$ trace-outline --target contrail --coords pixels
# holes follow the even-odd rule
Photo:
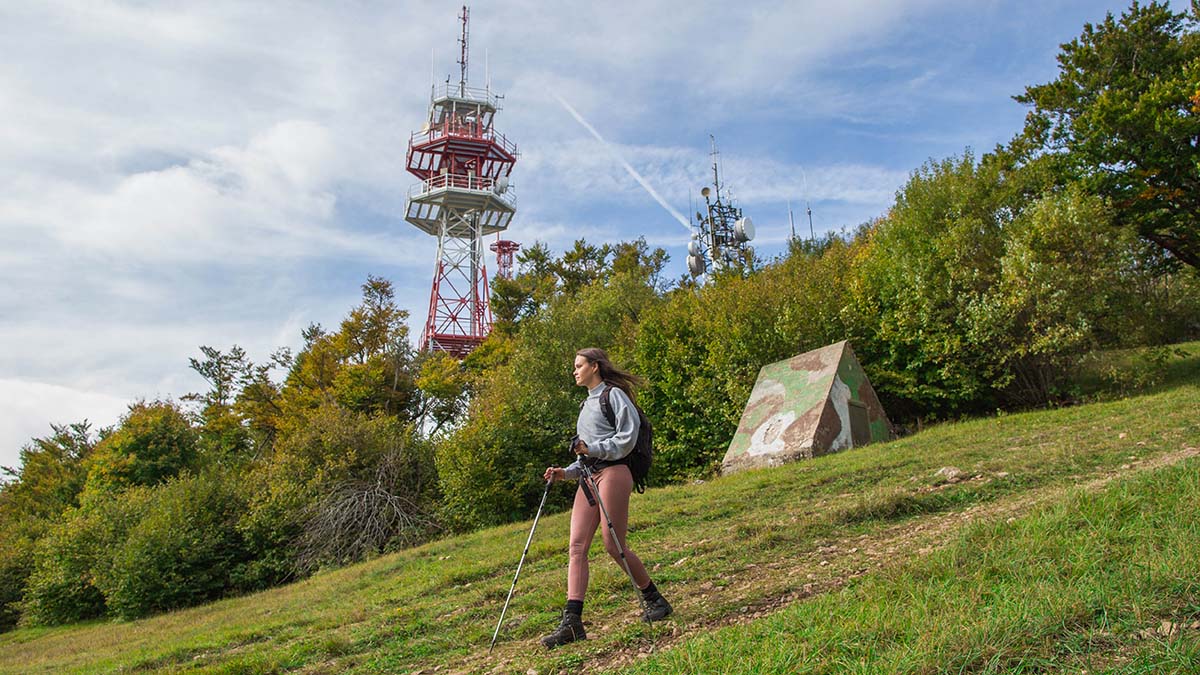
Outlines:
[[[664,200],[659,194],[617,151],[610,143],[606,141],[596,129],[590,124],[567,102],[560,96],[556,94],[554,96],[561,105],[608,150],[612,157],[621,163],[629,174],[648,192],[651,197],[674,217],[679,223],[690,231],[693,229],[686,218]]]

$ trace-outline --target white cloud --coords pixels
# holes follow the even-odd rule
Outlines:
[[[4,423],[0,428],[0,466],[15,467],[19,461],[19,450],[33,439],[47,436],[53,433],[50,424],[70,424],[88,419],[94,431],[113,424],[127,411],[131,398],[93,391],[86,391],[45,383],[0,377],[0,406],[4,411]],[[46,417],[50,410],[54,416]]]

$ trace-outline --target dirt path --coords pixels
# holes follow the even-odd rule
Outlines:
[[[864,536],[816,542],[811,550],[776,562],[748,565],[723,575],[720,579],[699,584],[674,585],[672,597],[678,617],[703,617],[713,612],[705,607],[714,604],[737,608],[716,618],[668,623],[643,642],[589,653],[576,673],[594,673],[615,671],[655,652],[665,650],[696,635],[726,626],[747,623],[771,614],[795,602],[841,588],[854,579],[876,570],[902,564],[945,546],[962,526],[978,520],[1014,519],[1077,488],[1096,492],[1117,478],[1169,466],[1200,455],[1200,447],[1185,448],[1130,462],[1115,470],[1108,470],[1080,477],[1084,482],[1038,488],[1003,499],[959,510],[927,515]],[[492,661],[482,652],[467,657],[452,673],[494,673],[525,672],[517,666],[526,660],[519,655]],[[622,615],[599,617],[589,624],[589,632],[604,633],[610,623],[637,619]],[[1003,478],[999,476],[958,476],[933,489],[944,489],[958,483]]]

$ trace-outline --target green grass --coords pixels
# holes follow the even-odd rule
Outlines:
[[[724,673],[1031,673],[1059,672],[1200,673],[1200,630],[1185,631],[1181,636],[1145,636],[1164,621],[1185,625],[1200,620],[1200,493],[1200,459],[1119,481],[1098,494],[1082,490],[1018,521],[977,523],[943,549],[922,559],[865,577],[842,592],[822,595],[750,624],[711,632],[651,658],[630,671],[637,673],[715,672]]]
[[[1082,406],[941,425],[908,438],[775,469],[742,473],[709,482],[654,490],[633,498],[630,541],[677,609],[676,617],[651,627],[642,625],[627,577],[595,547],[586,614],[590,640],[547,653],[535,646],[536,637],[554,626],[564,598],[568,514],[549,514],[540,523],[496,649],[485,654],[530,525],[522,523],[446,540],[317,576],[286,587],[134,622],[102,622],[0,634],[0,672],[385,673],[419,671],[571,672],[586,664],[648,672],[1080,672],[1197,672],[1200,662],[1194,633],[1179,639],[1131,638],[1165,618],[1197,616],[1200,564],[1189,548],[1200,549],[1196,523],[1197,462],[1155,472],[1138,471],[1200,444],[1200,345],[1188,345],[1150,394]],[[935,474],[946,465],[961,469],[969,480],[947,484]],[[1113,477],[1109,486],[1071,492],[1082,483]],[[633,658],[638,649],[655,652],[646,659]]]

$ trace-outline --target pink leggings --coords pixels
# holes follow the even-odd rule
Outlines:
[[[598,506],[590,506],[582,489],[583,479],[579,478],[581,487],[577,489],[572,509],[568,574],[568,600],[584,600],[588,581],[588,554],[597,527],[601,528],[605,549],[617,564],[621,565],[620,554]],[[643,589],[650,584],[650,579],[643,564],[637,556],[626,547],[626,534],[628,526],[628,508],[634,480],[627,465],[614,465],[595,472],[594,476],[598,484],[599,496],[614,526],[630,570],[638,587]]]

